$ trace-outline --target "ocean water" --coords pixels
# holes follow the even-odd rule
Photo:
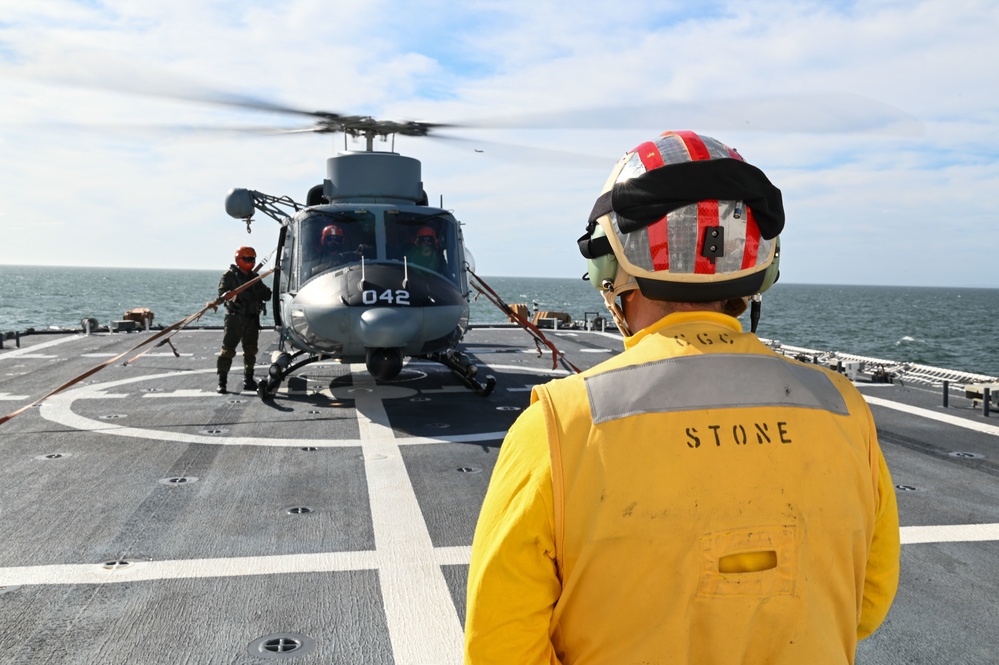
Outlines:
[[[794,346],[851,353],[890,360],[914,362],[949,369],[999,376],[999,289],[812,285],[787,284],[780,282],[764,296],[759,336]],[[216,296],[220,271],[137,269],[62,268],[27,266],[0,266],[0,332],[66,328],[79,329],[82,318],[94,317],[103,325],[121,319],[126,309],[148,306],[155,314],[154,325],[169,325],[195,312]],[[482,277],[508,303],[537,304],[540,310],[567,312],[580,321],[588,313],[607,316],[601,297],[582,279],[503,277]],[[472,324],[505,322],[507,318],[481,295],[471,306]],[[195,325],[222,326],[222,313],[209,312]],[[748,329],[748,317],[742,323]]]

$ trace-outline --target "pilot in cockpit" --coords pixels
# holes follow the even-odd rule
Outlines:
[[[345,246],[345,237],[342,228],[336,224],[329,224],[322,229],[318,251],[306,272],[308,278],[347,262],[344,250]]]
[[[439,242],[437,234],[430,226],[425,225],[418,228],[413,237],[413,242],[405,251],[406,260],[412,264],[438,272],[441,272],[444,267],[444,262],[439,250]]]

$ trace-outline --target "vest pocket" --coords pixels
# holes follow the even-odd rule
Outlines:
[[[755,527],[717,532],[704,535],[699,540],[701,565],[697,592],[698,596],[736,596],[767,597],[794,594],[798,567],[798,547],[795,525],[780,525]]]

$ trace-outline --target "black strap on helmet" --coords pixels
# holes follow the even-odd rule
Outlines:
[[[621,233],[630,233],[655,223],[674,210],[706,200],[743,201],[751,210],[763,238],[772,239],[781,233],[785,220],[781,193],[760,169],[745,162],[734,158],[708,159],[665,165],[615,185],[598,198],[590,214],[586,234],[577,241],[583,257],[591,258],[608,254],[612,248],[606,238],[590,239],[598,218],[613,211],[618,213],[618,225]]]

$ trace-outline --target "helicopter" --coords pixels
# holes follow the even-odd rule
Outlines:
[[[396,135],[425,136],[436,126],[430,123],[379,121],[370,117],[317,113],[320,119],[311,132],[338,132],[364,140],[365,150],[345,150],[327,159],[325,180],[309,189],[304,203],[243,188],[231,189],[224,200],[227,214],[246,223],[248,232],[257,211],[280,223],[275,263],[272,310],[279,341],[265,380],[259,382],[258,395],[265,399],[273,395],[288,374],[318,360],[335,359],[345,363],[363,362],[374,379],[388,381],[399,375],[407,357],[436,361],[450,369],[465,386],[486,397],[495,387],[495,378],[476,379],[478,368],[457,346],[468,328],[470,295],[469,272],[474,272],[474,258],[465,246],[460,222],[445,208],[431,206],[423,186],[420,161],[393,151],[374,150],[375,139],[388,140]]]

